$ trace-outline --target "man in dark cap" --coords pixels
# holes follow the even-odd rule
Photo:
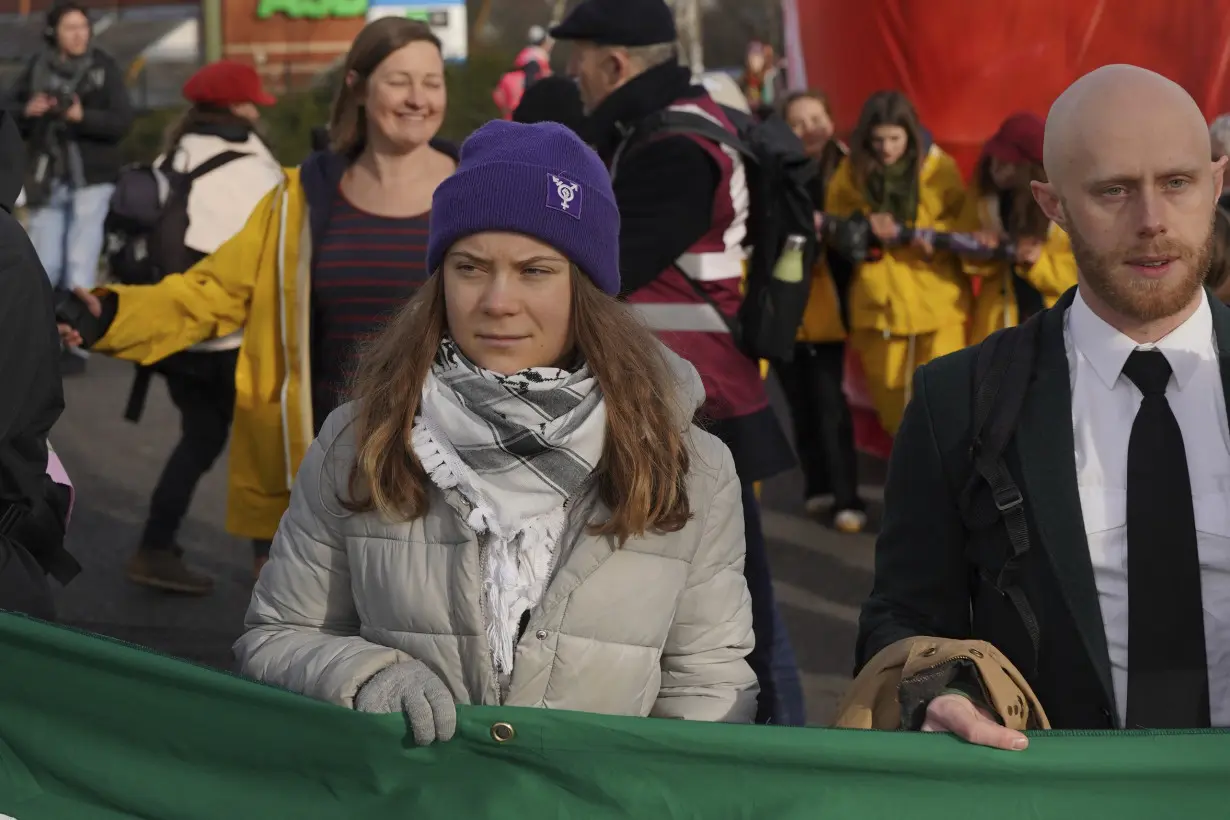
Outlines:
[[[0,110],[0,609],[22,612],[49,620],[53,614],[52,599],[46,575],[52,569],[64,581],[72,574],[59,571],[66,565],[52,562],[64,560],[75,566],[63,551],[63,509],[52,509],[68,502],[58,498],[46,474],[48,458],[47,435],[64,408],[59,366],[60,346],[54,315],[52,288],[28,236],[11,213],[22,184],[25,154],[18,129],[9,115]]]
[[[711,99],[677,58],[674,16],[663,0],[584,0],[550,35],[571,45],[568,74],[576,80],[587,117],[582,134],[609,166],[621,220],[620,253],[623,294],[666,345],[695,365],[705,385],[707,402],[701,412],[707,427],[730,447],[742,483],[747,549],[745,572],[752,599],[757,648],[749,658],[761,684],[759,720],[791,725],[804,723],[802,696],[793,654],[775,606],[754,484],[793,467],[794,456],[769,402],[757,363],[740,350],[728,326],[741,304],[749,203],[747,180],[740,154],[700,135],[688,134],[657,135],[632,141],[629,137],[657,113],[672,109],[703,116],[733,134],[730,114]]]

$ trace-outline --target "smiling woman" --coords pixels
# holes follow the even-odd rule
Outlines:
[[[455,150],[434,140],[447,106],[441,45],[426,24],[389,16],[366,25],[348,52],[330,123],[330,149],[313,154],[298,168],[286,169],[286,179],[259,202],[240,231],[195,265],[149,286],[118,286],[95,292],[101,315],[78,331],[83,341],[104,353],[151,365],[203,341],[243,331],[235,375],[235,414],[230,455],[229,531],[256,540],[255,568],[259,573],[273,535],[289,501],[291,480],[307,449],[329,413],[346,400],[356,348],[385,324],[429,277],[425,261],[433,193],[456,167]],[[143,582],[185,592],[185,578],[195,591],[208,591],[209,584],[184,568],[180,552],[167,543],[158,574],[145,573]]]
[[[246,618],[248,631],[235,646],[245,672],[262,680],[367,712],[406,712],[418,744],[448,739],[455,729],[455,704],[502,704],[713,721],[750,722],[755,714],[757,683],[745,659],[752,646],[750,597],[743,577],[744,543],[740,488],[727,447],[691,423],[705,393],[695,369],[669,351],[615,298],[619,291],[618,215],[607,171],[596,154],[560,124],[524,125],[495,121],[467,140],[457,173],[436,189],[427,258],[433,275],[362,356],[354,401],[333,413],[301,467],[292,498]]]

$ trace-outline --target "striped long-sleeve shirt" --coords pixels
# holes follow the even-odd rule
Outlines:
[[[314,415],[319,426],[328,413],[344,402],[357,348],[384,325],[427,278],[426,260],[429,214],[400,218],[379,216],[362,211],[337,192],[325,231],[317,244],[312,277],[313,319],[312,323]]]

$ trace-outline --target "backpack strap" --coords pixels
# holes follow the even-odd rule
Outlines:
[[[638,125],[617,154],[617,160],[652,137],[660,135],[695,135],[737,151],[745,161],[758,164],[759,160],[753,151],[739,138],[717,122],[703,115],[688,111],[666,108],[648,117]],[[680,274],[698,296],[711,306],[727,327],[737,346],[740,342],[741,328],[736,318],[728,316],[721,310],[716,301],[702,285],[680,270]]]
[[[184,176],[190,182],[194,182],[198,179],[234,161],[251,155],[248,153],[228,150],[214,156],[194,168]]]
[[[636,128],[631,142],[638,143],[653,136],[669,134],[686,135],[695,135],[735,150],[747,161],[759,164],[758,156],[737,136],[718,123],[703,115],[693,112],[667,108],[648,117]]]
[[[1006,529],[1012,552],[995,578],[987,578],[994,588],[1009,599],[1017,610],[1031,642],[1033,657],[1027,675],[1035,669],[1040,645],[1040,631],[1035,613],[1019,584],[1020,564],[1030,545],[1023,495],[1007,467],[1004,454],[1013,436],[1032,376],[1041,319],[1045,312],[1039,312],[1017,327],[1001,331],[984,342],[979,351],[975,366],[971,455],[974,470],[989,488],[994,505]],[[963,504],[967,509],[972,503],[969,496],[975,486],[972,481],[966,488]]]

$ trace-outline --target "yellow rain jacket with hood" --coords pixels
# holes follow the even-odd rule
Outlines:
[[[878,260],[861,263],[856,271],[849,290],[849,342],[859,355],[871,396],[884,429],[892,435],[900,424],[914,370],[927,361],[964,347],[971,289],[957,257],[940,251],[928,258],[912,247],[891,247]],[[954,160],[935,145],[925,144],[919,174],[917,216],[910,228],[952,231],[962,213],[965,195],[961,174]],[[852,171],[848,159],[842,163],[827,190],[825,213],[838,217],[848,217],[855,213],[869,214],[872,210]]]

